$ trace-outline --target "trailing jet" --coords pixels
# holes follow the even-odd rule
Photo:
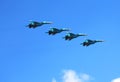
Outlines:
[[[84,46],[90,46],[88,45],[94,44],[98,42],[105,42],[101,40],[93,40],[87,39],[82,43],[80,44]]]
[[[62,37],[66,40],[71,40],[80,36],[88,36],[86,34],[82,34],[78,33],[79,34],[70,33],[68,33],[64,36],[66,37]]]
[[[35,28],[39,26],[41,26],[45,24],[52,24],[52,22],[43,21],[43,22],[31,21],[31,23],[26,26],[30,28]]]
[[[48,33],[50,35],[54,35],[58,33],[60,33],[64,31],[69,31],[69,29],[65,28],[57,29],[59,28],[52,28],[47,32],[45,33]]]

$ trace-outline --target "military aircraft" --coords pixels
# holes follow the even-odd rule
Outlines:
[[[86,34],[82,34],[78,33],[79,34],[69,33],[68,33],[64,36],[66,37],[62,37],[66,40],[70,40],[69,41],[80,36],[88,36]]]
[[[45,24],[52,24],[52,22],[43,21],[43,22],[31,21],[31,23],[26,26],[30,28],[35,28],[39,26],[41,26]]]
[[[80,44],[84,46],[90,46],[88,45],[94,44],[98,42],[105,42],[101,40],[93,40],[87,39],[82,43]]]
[[[54,35],[58,33],[60,33],[64,31],[69,31],[69,29],[67,28],[60,28],[62,29],[54,28],[49,28],[51,29],[47,32],[45,33],[48,33],[50,35]]]

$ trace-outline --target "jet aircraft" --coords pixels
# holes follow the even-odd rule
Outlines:
[[[68,33],[64,36],[66,37],[62,37],[66,40],[70,40],[69,41],[80,36],[88,36],[86,34],[82,34],[78,33],[79,34],[69,33]]]
[[[52,22],[43,21],[43,22],[31,21],[31,23],[26,26],[30,28],[35,28],[39,26],[41,26],[45,24],[52,24]]]
[[[87,39],[82,43],[80,44],[84,46],[90,46],[88,45],[94,44],[98,42],[105,42],[101,40],[93,40]]]
[[[50,35],[54,35],[58,33],[60,33],[64,31],[69,31],[69,29],[65,28],[57,29],[59,28],[52,28],[47,32],[45,33],[48,33]]]

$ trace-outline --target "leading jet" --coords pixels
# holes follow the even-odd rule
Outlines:
[[[86,46],[86,47],[90,45],[94,44],[98,42],[105,42],[101,40],[93,40],[87,39],[82,43],[81,44],[81,45]]]
[[[68,33],[64,36],[66,37],[62,37],[66,40],[70,40],[69,41],[80,36],[88,36],[86,34],[82,34],[78,33],[79,34],[69,33]]]
[[[54,28],[49,28],[51,29],[47,32],[45,33],[48,33],[50,35],[54,35],[58,33],[60,33],[64,31],[69,31],[69,29],[67,28],[60,28],[62,29]]]
[[[26,26],[30,28],[35,28],[39,26],[41,26],[45,24],[52,24],[52,22],[43,21],[43,22],[31,21],[31,23]]]

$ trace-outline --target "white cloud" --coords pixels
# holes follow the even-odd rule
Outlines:
[[[91,77],[87,74],[79,74],[79,75],[73,70],[65,70],[64,73],[63,78],[63,82],[86,82],[91,80]]]
[[[75,71],[71,70],[66,70],[65,72],[64,70],[63,81],[64,82],[82,82],[82,81],[76,73]]]
[[[65,70],[63,71],[62,82],[87,82],[91,80],[92,80],[91,76],[90,76],[87,74],[82,73],[84,74],[78,74],[73,70]],[[57,82],[54,78],[52,81],[53,82]]]
[[[111,81],[112,82],[120,82],[120,78],[117,78]]]

